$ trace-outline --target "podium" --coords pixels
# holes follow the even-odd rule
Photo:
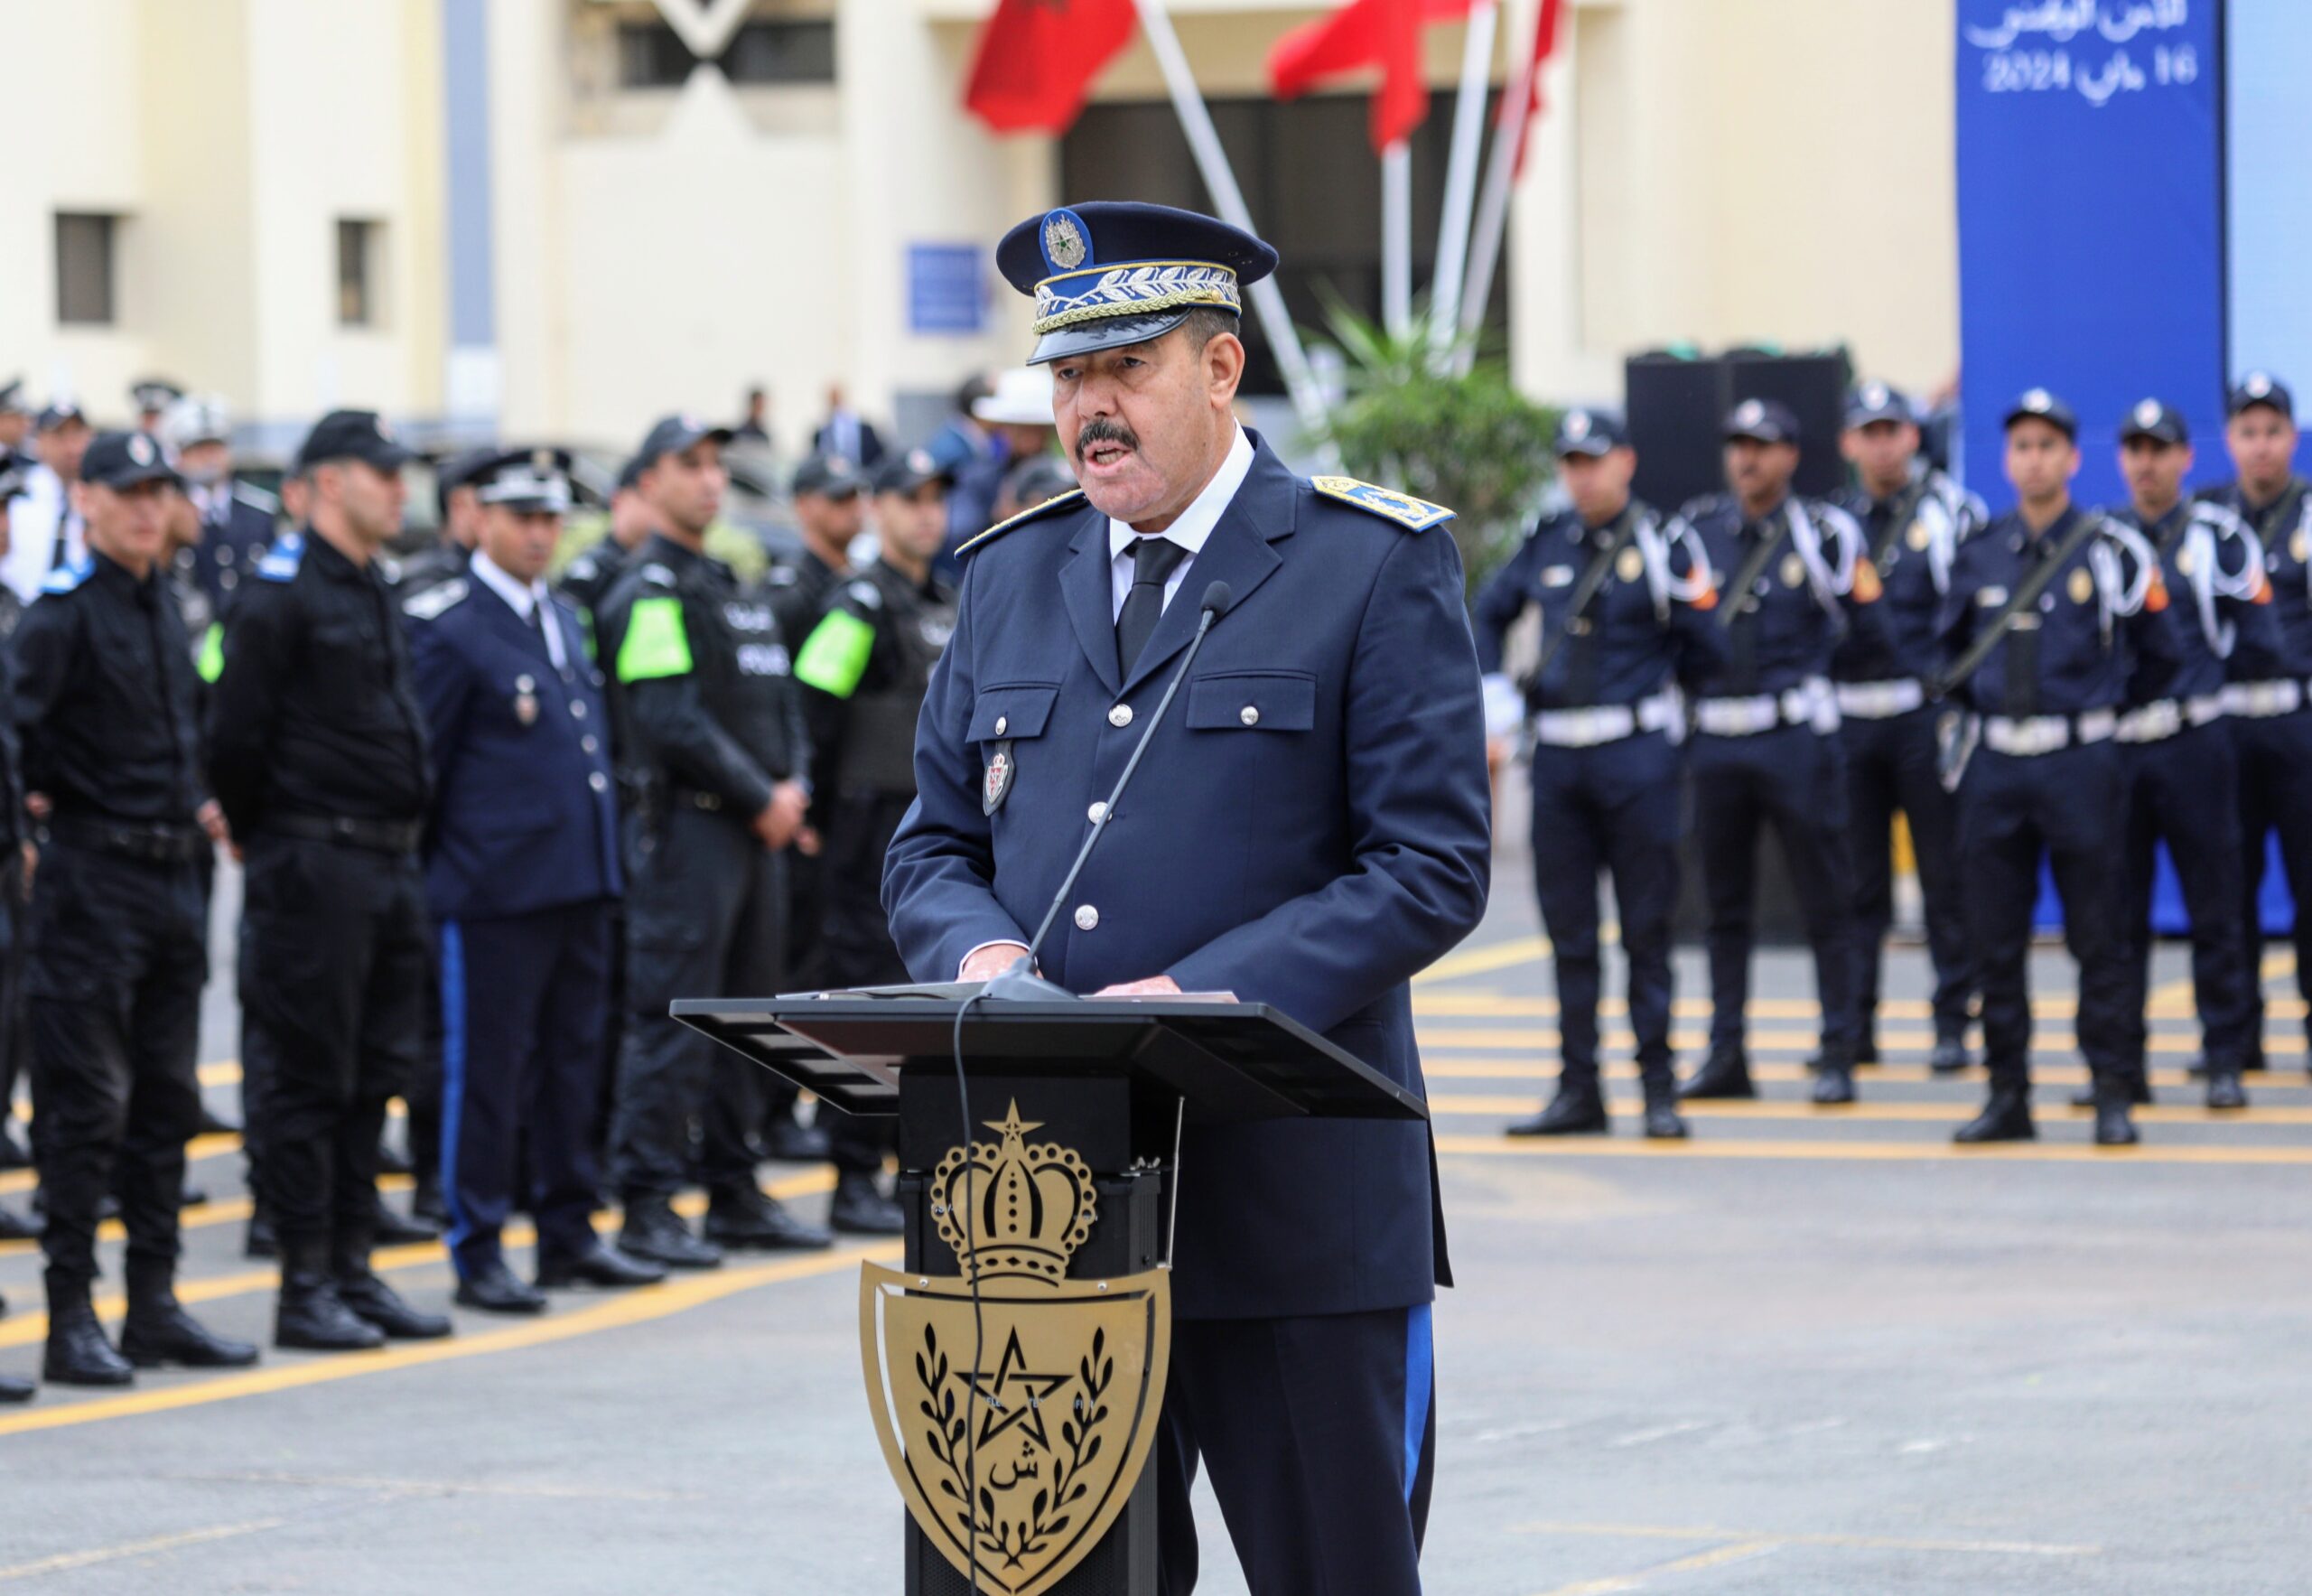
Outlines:
[[[1169,1358],[1171,1199],[1185,1125],[1314,1117],[1424,1119],[1421,1097],[1268,1005],[1192,999],[971,1002],[978,988],[961,985],[675,1003],[672,1015],[845,1112],[900,1115],[899,1199],[907,1215],[902,1268],[862,1267],[862,1362],[884,1458],[906,1503],[907,1596],[967,1596],[974,1581],[990,1596],[1147,1596],[1157,1589],[1156,1478],[1151,1470]]]

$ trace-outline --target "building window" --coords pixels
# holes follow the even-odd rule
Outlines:
[[[117,319],[115,254],[118,218],[110,214],[59,212],[55,219],[58,321],[66,325],[111,325]]]
[[[378,321],[378,255],[381,225],[374,221],[340,218],[336,224],[337,247],[337,316],[340,325],[361,327],[376,325]]]
[[[732,83],[751,86],[825,85],[835,81],[834,28],[832,19],[803,21],[755,21],[743,23],[715,64]],[[628,89],[679,89],[698,61],[675,30],[661,20],[622,22],[619,28],[620,84]]]

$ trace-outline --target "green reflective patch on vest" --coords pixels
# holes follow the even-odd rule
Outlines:
[[[196,671],[202,681],[213,685],[219,677],[224,664],[223,645],[223,629],[220,623],[212,622],[207,629],[196,658]]]
[[[673,597],[643,597],[634,603],[618,654],[616,674],[619,682],[628,683],[682,676],[692,672],[694,666],[679,599]]]
[[[872,655],[876,629],[844,609],[829,611],[805,643],[794,667],[796,678],[838,699],[848,699],[857,687]]]

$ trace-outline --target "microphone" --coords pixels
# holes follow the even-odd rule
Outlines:
[[[1115,785],[1035,932],[1025,954],[987,984],[980,995],[996,1001],[1077,1001],[1076,994],[1034,973],[1037,956],[1105,827],[1115,816],[1120,800],[1182,684],[1208,631],[1233,602],[1233,593],[1225,582],[1214,581],[1203,591],[1198,628]]]

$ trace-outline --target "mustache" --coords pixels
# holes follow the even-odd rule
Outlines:
[[[1114,443],[1130,451],[1138,452],[1139,443],[1136,433],[1125,424],[1105,418],[1095,418],[1085,424],[1079,432],[1075,453],[1079,464],[1085,461],[1091,447],[1103,443]]]

